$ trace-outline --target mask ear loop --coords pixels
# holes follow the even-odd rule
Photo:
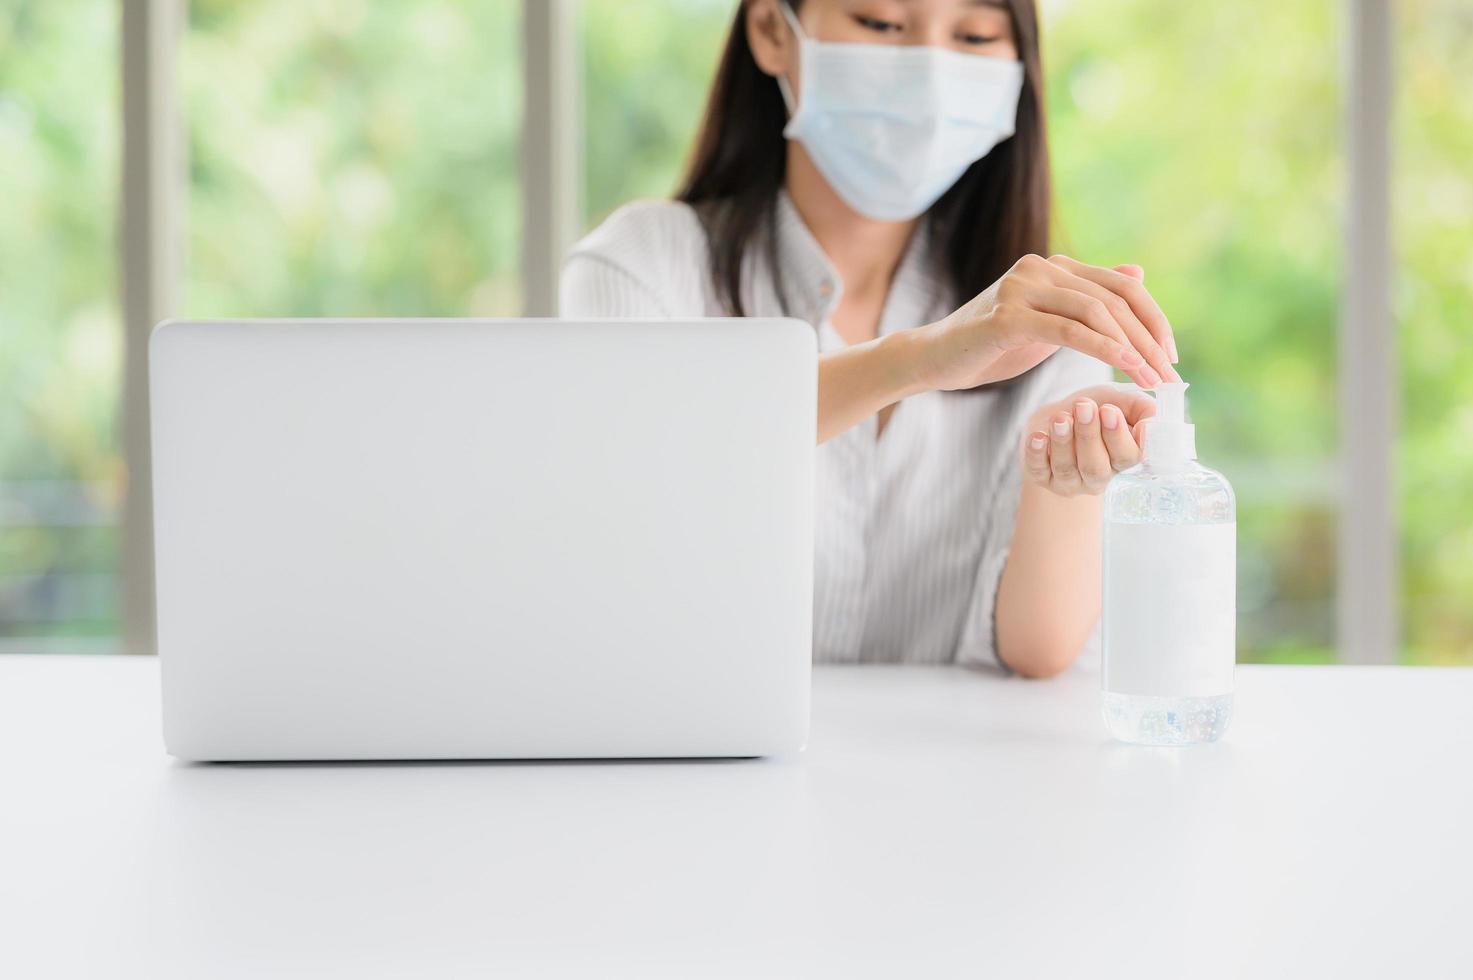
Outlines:
[[[777,0],[777,5],[791,29],[799,45],[800,57],[803,44],[807,39],[795,12],[791,7],[789,0]],[[778,75],[776,80],[790,116],[796,112],[796,100],[786,75]]]

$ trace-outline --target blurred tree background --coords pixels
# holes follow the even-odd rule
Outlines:
[[[520,220],[518,137],[521,111],[520,4],[514,1],[415,0],[411,2],[190,0],[188,29],[181,52],[180,81],[187,127],[190,182],[184,309],[188,316],[514,315],[519,311],[518,260]]]
[[[119,29],[115,3],[49,3],[0,0],[0,651],[7,637],[63,634],[68,649],[107,639],[116,629],[117,514],[123,482],[115,423],[120,393],[121,344],[115,242],[119,153]]]
[[[1397,95],[1394,140],[1393,224],[1397,259],[1397,300],[1402,407],[1399,449],[1401,567],[1405,658],[1417,662],[1473,663],[1473,4],[1463,0],[1397,0]]]
[[[1058,190],[1057,247],[1091,263],[1139,262],[1178,330],[1203,459],[1227,472],[1240,492],[1240,635],[1243,660],[1321,662],[1333,659],[1338,442],[1357,437],[1337,423],[1335,334],[1342,253],[1341,57],[1345,42],[1340,0],[1186,5],[1175,0],[1045,1],[1047,98]],[[191,315],[506,315],[518,312],[520,5],[516,0],[191,0],[179,74],[190,156],[184,314]],[[0,0],[0,296],[0,637],[109,637],[116,627],[114,526],[122,471],[114,432],[120,356],[115,278],[118,32],[115,0]],[[1396,0],[1397,99],[1394,203],[1403,408],[1399,464],[1405,662],[1473,662],[1473,109],[1473,7],[1464,0]],[[585,210],[589,227],[625,200],[668,195],[680,174],[734,7],[734,0],[582,0]]]

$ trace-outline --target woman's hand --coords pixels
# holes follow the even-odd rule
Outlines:
[[[925,327],[918,369],[920,382],[931,389],[959,389],[1007,379],[1032,368],[1060,346],[1073,348],[1122,370],[1137,384],[1148,389],[1162,380],[1180,380],[1172,366],[1178,357],[1170,324],[1141,281],[1144,273],[1138,266],[1094,267],[1058,254],[1047,260],[1037,255],[1026,255],[992,286],[942,320]]]
[[[1022,453],[1023,470],[1027,481],[1065,497],[1102,493],[1113,474],[1136,464],[1140,458],[1140,422],[1154,414],[1156,402],[1144,394],[1109,385],[1089,387],[1064,400],[1044,406],[1033,415],[1023,438]]]

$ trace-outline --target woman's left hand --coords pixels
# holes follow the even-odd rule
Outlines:
[[[1022,457],[1025,480],[1065,497],[1101,494],[1114,474],[1136,464],[1140,458],[1140,423],[1155,413],[1155,401],[1140,391],[1111,385],[1099,385],[1084,389],[1061,401],[1045,405],[1032,416],[1023,438]]]

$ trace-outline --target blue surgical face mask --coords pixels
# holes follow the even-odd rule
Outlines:
[[[801,143],[822,175],[853,210],[877,220],[906,220],[924,213],[972,164],[1013,133],[1024,75],[1021,62],[953,51],[932,46],[820,42],[807,37],[786,0],[778,1],[800,44],[800,97],[796,102],[785,77],[777,79],[791,115],[783,135]]]

